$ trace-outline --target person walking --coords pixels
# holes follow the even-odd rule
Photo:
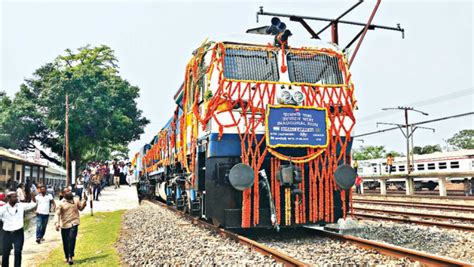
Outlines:
[[[101,169],[101,184],[100,182],[101,191],[105,188],[106,184],[106,180],[108,176],[108,172],[109,170],[106,164],[102,164]]]
[[[354,160],[353,165],[354,172],[355,172],[357,176],[358,174],[358,170],[359,164],[357,160]]]
[[[31,193],[35,194],[35,196],[38,192],[37,191],[37,185],[35,181],[33,181],[31,185]]]
[[[110,162],[108,168],[109,166],[109,177],[107,178],[108,180],[107,185],[109,186],[113,184],[114,182],[114,170],[115,172],[114,164],[115,166],[114,162]]]
[[[79,196],[79,199],[81,202],[83,193],[84,185],[83,179],[82,177],[78,177],[76,180],[76,185],[75,183],[76,191],[76,196]]]
[[[89,185],[90,181],[90,172],[87,168],[86,170],[84,170],[82,174],[84,181],[84,187],[86,187],[86,189]]]
[[[469,196],[471,189],[471,184],[470,182],[466,177],[463,182],[464,189],[464,193],[466,197]]]
[[[92,177],[91,183],[93,187],[93,200],[95,201],[99,201],[99,197],[98,199],[100,193],[101,179],[101,175],[99,174],[97,174]]]
[[[361,194],[361,187],[362,181],[361,177],[357,175],[356,177],[355,184],[356,188],[356,192],[357,194]]]
[[[25,202],[26,198],[26,195],[24,189],[24,185],[25,184],[21,183],[18,185],[18,189],[17,187],[16,191],[19,202]]]
[[[127,185],[128,183],[129,187],[131,187],[134,176],[133,175],[133,171],[131,170],[129,170],[126,177]]]
[[[387,170],[389,175],[390,175],[392,171],[392,167],[394,162],[394,158],[392,154],[390,152],[387,156],[387,162],[386,160],[387,166]]]
[[[116,165],[118,164],[114,165],[114,181],[115,189],[120,188],[120,169],[118,165]]]
[[[33,198],[33,202],[37,203],[36,216],[36,241],[39,245],[44,239],[42,238],[44,237],[48,221],[51,208],[55,209],[56,207],[53,196],[47,193],[46,185],[40,185],[40,193]]]
[[[9,259],[12,248],[14,249],[14,267],[21,267],[22,256],[22,252],[24,241],[24,214],[26,209],[34,207],[35,203],[19,203],[17,195],[15,191],[10,191],[7,195],[7,204],[1,207],[0,208],[0,218],[3,222],[3,240],[2,263],[2,267],[9,267]]]
[[[474,194],[474,177],[471,177],[470,179],[471,185],[470,189],[471,187],[471,194],[469,195],[473,196]]]
[[[64,197],[65,201],[63,201],[59,204],[55,214],[55,226],[57,231],[61,230],[61,234],[63,243],[63,249],[65,257],[65,261],[70,265],[74,264],[73,259],[75,255],[75,249],[76,239],[78,231],[78,227],[80,223],[80,216],[79,211],[82,211],[86,207],[87,201],[87,196],[84,196],[84,201],[74,200],[71,190],[66,188],[63,192]]]

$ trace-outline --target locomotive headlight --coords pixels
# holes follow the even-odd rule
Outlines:
[[[282,89],[280,92],[280,97],[279,95],[278,102],[281,104],[290,104],[292,101],[292,96],[289,90],[285,89]]]
[[[292,98],[294,101],[295,102],[299,105],[301,105],[304,100],[304,94],[300,91],[295,91],[292,96]]]

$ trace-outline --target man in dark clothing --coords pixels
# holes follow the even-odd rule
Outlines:
[[[80,223],[80,218],[79,211],[82,211],[86,205],[87,197],[85,196],[83,201],[74,200],[72,192],[68,189],[64,189],[63,193],[65,200],[61,202],[56,210],[55,225],[57,231],[61,230],[61,234],[63,243],[63,248],[66,261],[71,265],[73,264],[73,258],[75,255],[75,247],[76,239],[78,231],[78,227]]]
[[[100,193],[101,187],[101,175],[99,174],[97,174],[93,176],[91,181],[93,188],[93,200],[98,201],[100,200],[98,198]]]
[[[120,188],[120,169],[118,165],[114,165],[114,181],[115,189]]]

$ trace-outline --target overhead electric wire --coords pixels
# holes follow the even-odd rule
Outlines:
[[[474,92],[474,87],[471,86],[471,87],[460,90],[446,94],[438,96],[432,98],[403,105],[404,106],[409,106],[418,107],[435,104],[442,102],[448,101],[453,99],[469,95],[472,95]],[[364,124],[369,121],[383,117],[391,116],[391,114],[387,114],[386,112],[377,112],[372,114],[371,114],[358,119],[359,125]],[[362,123],[359,122],[362,121]]]
[[[468,112],[466,113],[458,114],[440,118],[424,121],[419,122],[410,124],[408,124],[409,127],[414,126],[430,123],[436,122],[444,120],[456,118],[465,116],[474,115],[474,112]],[[392,127],[385,129],[374,131],[366,133],[353,136],[355,138],[381,133],[393,130],[399,129],[400,127],[396,126],[398,127]]]

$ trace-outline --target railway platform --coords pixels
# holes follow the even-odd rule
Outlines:
[[[55,231],[53,220],[54,218],[54,214],[50,214],[50,218],[48,224],[45,237],[44,236],[45,241],[40,244],[35,243],[35,216],[30,221],[28,227],[25,231],[25,240],[23,248],[23,255],[22,266],[39,266],[38,263],[46,259],[51,251],[62,245],[61,236],[59,232]],[[129,187],[124,185],[117,189],[112,186],[107,187],[102,191],[98,201],[93,201],[93,212],[110,212],[125,209],[132,209],[138,207],[138,200],[137,191],[135,186]],[[81,213],[81,215],[90,214],[91,210],[89,200],[87,206]],[[13,262],[13,252],[10,257],[10,261]]]

